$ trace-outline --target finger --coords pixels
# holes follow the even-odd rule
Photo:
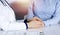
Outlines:
[[[33,20],[36,21],[34,20],[39,21],[43,21],[40,19],[41,18],[35,17],[31,20]]]

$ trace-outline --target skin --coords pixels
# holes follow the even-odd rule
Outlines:
[[[42,20],[36,17],[33,18],[33,19],[28,22],[28,25],[29,29],[33,29],[42,28],[44,27],[44,24]]]

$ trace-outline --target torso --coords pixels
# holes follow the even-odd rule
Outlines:
[[[42,20],[46,20],[50,18],[52,18],[50,17],[54,14],[56,5],[56,1],[54,0],[34,0],[35,5],[34,3],[35,7],[34,8],[35,16],[36,16],[42,19]]]

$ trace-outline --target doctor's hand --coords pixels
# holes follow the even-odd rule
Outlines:
[[[44,27],[44,24],[41,19],[40,19],[36,17],[35,17],[26,24],[28,24],[28,28],[31,29],[42,28]]]

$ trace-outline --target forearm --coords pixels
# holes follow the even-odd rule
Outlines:
[[[58,24],[60,21],[60,19],[56,18],[55,20],[54,18],[49,20],[43,21],[45,25],[45,26],[49,26]]]

